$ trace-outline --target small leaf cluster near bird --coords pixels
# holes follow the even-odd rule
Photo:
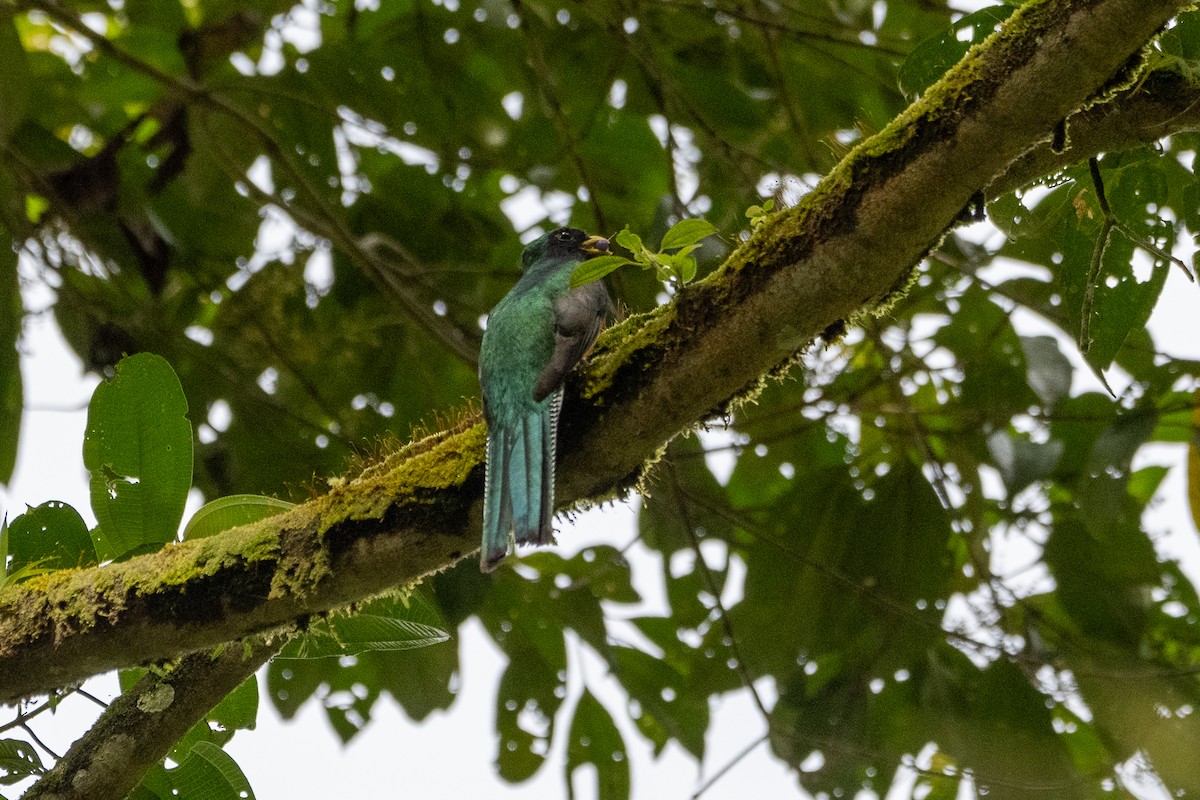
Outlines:
[[[745,215],[749,220],[751,228],[751,232],[756,232],[765,224],[774,208],[775,204],[774,198],[768,198],[760,205],[752,205],[745,211]]]
[[[488,429],[481,569],[489,573],[507,557],[513,538],[517,544],[547,544],[553,541],[554,485],[557,420],[562,401],[562,384],[567,374],[589,351],[613,305],[604,285],[594,279],[575,286],[571,278],[581,263],[610,252],[609,240],[572,228],[559,228],[531,242],[522,253],[523,275],[509,293],[491,310],[481,347],[479,374]]]
[[[654,269],[659,280],[682,285],[690,282],[695,277],[697,270],[696,259],[692,254],[704,239],[716,232],[716,228],[704,219],[689,218],[681,220],[670,228],[664,236],[657,253],[653,252],[643,244],[641,237],[631,231],[628,226],[615,236],[615,242],[628,250],[633,256],[633,260],[614,254],[606,254],[590,260],[577,267],[571,278],[570,284],[572,288],[582,286],[603,277],[621,267],[628,265],[637,265],[647,269]]]

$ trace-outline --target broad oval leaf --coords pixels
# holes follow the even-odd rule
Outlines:
[[[255,795],[243,772],[234,760],[221,748],[209,742],[197,742],[177,769],[169,772],[181,798],[204,798],[208,800],[254,800]]]
[[[617,234],[614,238],[617,243],[623,247],[636,255],[644,246],[640,237],[629,229],[628,224],[624,229]]]
[[[1027,375],[1030,386],[1046,408],[1053,408],[1059,400],[1069,395],[1073,373],[1073,368],[1070,362],[1060,349],[1056,339],[1050,336],[1025,336],[1020,339],[1026,362]]]
[[[100,527],[101,558],[116,558],[141,546],[161,544],[175,539],[192,479],[192,432],[187,417],[188,404],[178,379],[166,360],[148,352],[126,357],[117,364],[115,378],[97,386],[89,405],[84,447],[84,462],[91,474],[91,502]]]
[[[277,655],[275,659],[310,659],[349,656],[369,651],[401,651],[429,646],[448,640],[449,634],[429,621],[439,621],[431,612],[432,606],[417,592],[408,598],[386,597],[367,604],[358,612],[350,616],[333,616],[313,623],[303,634],[295,636]]]
[[[97,563],[96,552],[86,524],[77,511],[69,505],[56,501],[49,501],[15,518],[9,528],[9,555],[13,556],[9,568],[12,573],[35,563],[40,567],[59,569],[91,565]]]
[[[1020,491],[1036,481],[1044,479],[1053,473],[1061,460],[1064,450],[1063,442],[1051,439],[1043,444],[1003,430],[994,432],[987,440],[987,445],[1011,497],[1015,497]]]
[[[570,279],[570,288],[576,288],[601,278],[621,267],[635,262],[621,256],[613,255],[604,255],[587,260],[574,270]]]
[[[595,795],[599,800],[628,800],[631,784],[629,763],[625,743],[609,712],[586,688],[575,708],[568,738],[565,777],[569,799],[574,797],[572,775],[583,764],[592,764],[596,769],[598,786]]]
[[[203,742],[222,747],[232,739],[237,730],[254,729],[257,719],[259,704],[258,680],[256,675],[251,675],[226,696],[220,703],[197,721],[171,750],[169,758],[182,763],[197,744]]]
[[[716,232],[716,228],[706,220],[697,218],[681,220],[669,229],[663,238],[660,248],[662,250],[674,249],[696,244]]]
[[[42,774],[45,770],[37,751],[27,742],[17,739],[2,739],[0,743],[0,784],[10,784],[34,775]]]
[[[943,31],[920,42],[909,55],[900,69],[898,77],[901,91],[910,99],[917,97],[942,76],[946,71],[960,60],[972,46],[985,40],[1016,10],[1014,6],[1004,5],[995,5],[968,14],[955,22]]]
[[[566,691],[565,672],[560,666],[550,664],[538,657],[536,650],[526,649],[510,654],[510,661],[501,678],[496,697],[497,770],[504,779],[514,783],[528,780],[542,767],[553,740],[555,719]]]
[[[693,256],[686,256],[678,267],[679,271],[679,277],[682,283],[690,283],[695,277],[697,273],[697,262]]]
[[[183,540],[196,539],[214,535],[234,527],[259,521],[291,509],[295,504],[263,495],[239,494],[216,499],[206,504],[194,514],[185,527],[183,534]]]
[[[0,253],[0,335],[0,483],[6,484],[11,480],[16,461],[23,408],[23,386],[18,341],[21,333],[23,309],[17,271],[18,255],[10,248],[4,248]],[[0,224],[0,241],[9,241],[9,232]],[[3,35],[0,31],[0,48],[3,47]],[[0,84],[11,84],[12,80],[4,80]],[[0,109],[5,104],[0,98]]]

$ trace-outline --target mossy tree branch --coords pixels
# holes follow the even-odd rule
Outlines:
[[[1135,83],[1106,102],[1089,106],[1069,116],[1066,123],[1068,148],[1056,151],[1048,140],[1031,149],[1015,161],[986,188],[987,197],[991,199],[1103,153],[1126,150],[1141,144],[1151,144],[1166,136],[1183,132],[1200,130],[1200,77],[1182,64],[1167,62],[1140,75]]]
[[[971,199],[1113,80],[1165,22],[1189,4],[1183,0],[1044,0],[1023,6],[1006,25],[882,132],[856,149],[798,206],[774,217],[713,276],[683,290],[672,304],[618,326],[603,339],[586,370],[571,376],[560,444],[559,497],[566,504],[609,497],[631,485],[646,462],[677,432],[728,409],[832,323],[877,307],[906,286],[916,264],[937,243]],[[272,519],[108,567],[55,573],[0,592],[0,703],[61,686],[108,669],[170,657],[280,626],[450,567],[477,549],[482,484],[483,430],[477,421],[417,443],[356,480]]]
[[[147,672],[133,687],[115,700],[85,735],[73,744],[67,755],[23,796],[28,800],[121,800],[134,789],[148,769],[162,760],[191,727],[269,659],[283,643],[282,637],[272,642],[256,639],[231,644],[215,655],[207,651],[188,654],[168,670]]]

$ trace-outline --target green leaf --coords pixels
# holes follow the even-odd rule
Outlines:
[[[1134,647],[1144,633],[1149,595],[1147,588],[1158,582],[1159,570],[1153,546],[1145,534],[1136,528],[1137,519],[1119,511],[1106,520],[1089,513],[1088,525],[1069,509],[1056,509],[1056,519],[1045,546],[1044,559],[1057,585],[1056,600],[1082,631],[1092,637],[1092,641],[1105,640]],[[1101,488],[1125,500],[1125,494],[1108,485]]]
[[[704,733],[708,728],[710,719],[707,692],[690,690],[681,671],[665,660],[630,647],[614,646],[605,655],[615,675],[629,694],[631,704],[636,703],[641,714],[634,716],[634,722],[655,741],[656,756],[669,739],[674,739],[698,760],[703,760],[705,749]]]
[[[23,309],[17,270],[18,256],[9,244],[9,232],[0,223],[0,483],[6,484],[11,480],[16,461],[23,410],[23,386],[18,345],[22,325]],[[0,49],[2,51],[4,23],[0,21]],[[0,87],[6,86],[13,81],[7,78],[0,80]],[[0,115],[3,115],[4,100],[0,95]],[[6,74],[0,66],[0,75]]]
[[[762,224],[769,213],[774,207],[775,202],[773,198],[768,198],[760,205],[752,205],[745,210],[744,216],[750,219],[752,224],[756,227]]]
[[[572,776],[581,765],[592,764],[596,769],[598,786],[595,796],[600,800],[627,800],[630,794],[630,771],[625,744],[609,713],[590,691],[585,689],[576,706],[568,738],[565,771],[568,798],[575,798]]]
[[[0,575],[0,588],[22,581],[35,576],[48,573],[53,571],[52,569],[39,567],[38,562],[34,562],[19,569],[11,571],[6,575]]]
[[[194,514],[185,527],[182,538],[188,540],[211,536],[238,526],[259,521],[291,509],[295,504],[263,495],[240,494],[218,498],[204,505]]]
[[[285,719],[291,719],[305,702],[324,685],[329,689],[319,697],[336,732],[346,741],[355,736],[370,719],[370,708],[383,692],[389,692],[413,721],[422,721],[434,711],[447,708],[455,697],[450,690],[452,678],[460,670],[456,647],[428,647],[417,650],[391,651],[367,651],[347,659],[273,659],[267,670],[267,691],[272,703]],[[421,588],[403,598],[384,598],[364,610],[403,615],[410,621],[445,629],[446,623],[440,611]],[[388,603],[399,606],[399,610],[385,608]]]
[[[188,24],[181,4],[156,2],[155,0],[128,0],[124,7],[132,28],[141,28],[150,29],[157,32],[164,31],[176,34]],[[211,4],[205,3],[206,8]]]
[[[230,741],[237,730],[255,728],[259,704],[259,697],[257,676],[252,674],[194,725],[171,750],[169,758],[181,763],[198,743],[205,742],[221,747]]]
[[[44,214],[49,208],[49,202],[43,197],[39,195],[30,193],[25,196],[25,209],[26,219],[35,225],[40,223]]]
[[[143,546],[175,540],[192,478],[192,437],[187,415],[188,404],[176,375],[164,358],[148,353],[142,353],[122,359],[112,380],[98,385],[90,403],[84,445],[84,463],[91,473],[91,494],[93,510],[99,522],[103,558],[115,558]]]
[[[638,516],[638,534],[652,548],[668,558],[678,551],[692,549],[693,536],[721,535],[729,526],[719,512],[728,502],[722,488],[707,466],[699,437],[693,436],[677,437],[669,444],[666,454],[671,463],[670,471],[657,471],[644,499]],[[685,592],[684,596],[699,614],[708,614],[693,597],[687,598]],[[751,463],[749,458],[739,462],[738,468],[743,469]],[[679,618],[683,609],[672,608],[672,616]],[[761,487],[767,480],[759,480],[755,483]],[[780,478],[778,471],[774,469],[774,477]]]
[[[350,616],[338,616],[314,622],[306,632],[293,638],[274,658],[279,659],[308,659],[338,657],[372,651],[398,651],[430,646],[447,640],[450,636],[446,631],[423,622],[412,620],[412,616],[426,613],[416,606],[408,606],[399,598],[384,598],[367,604],[358,612]]]
[[[326,675],[342,668],[338,662],[316,660],[276,659],[272,659],[268,667],[267,680],[267,691],[273,705],[285,721],[293,719],[305,702],[314,695],[326,680]]]
[[[499,774],[508,782],[522,782],[532,777],[544,762],[552,741],[556,716],[566,692],[565,653],[562,660],[554,664],[543,661],[534,647],[521,651],[513,651],[499,684],[496,697],[496,727],[498,736],[497,767]]]
[[[971,47],[987,38],[1016,10],[1014,6],[1004,5],[994,5],[966,15],[941,32],[920,42],[912,51],[901,67],[898,78],[901,90],[908,98],[913,99],[921,94],[964,56]]]
[[[1019,337],[1026,360],[1026,367],[1029,384],[1046,408],[1053,408],[1059,400],[1067,396],[1070,390],[1074,368],[1058,346],[1057,340],[1050,336]]]
[[[976,770],[978,785],[988,786],[988,795],[1010,798],[1026,798],[1041,795],[1029,789],[1052,784],[1064,774],[1072,774],[1070,753],[1063,738],[1053,728],[1051,706],[1019,665],[1002,658],[981,668],[944,643],[932,652],[916,681],[920,682],[922,716],[931,721],[931,738],[963,768]],[[1082,781],[1078,786],[1059,785],[1043,796],[1075,800],[1095,796]],[[997,783],[989,785],[987,778],[995,778]]]
[[[1127,488],[1128,493],[1139,505],[1144,506],[1148,505],[1169,471],[1167,467],[1151,465],[1135,471],[1130,477]]]
[[[1194,392],[1194,404],[1191,419],[1192,425],[1191,434],[1187,447],[1188,503],[1193,525],[1200,527],[1200,388]]]
[[[1169,273],[1167,265],[1155,266],[1147,280],[1140,282],[1135,276],[1132,265],[1135,248],[1132,242],[1117,232],[1104,252],[1090,320],[1090,344],[1084,358],[1103,381],[1103,371],[1110,367],[1122,346],[1132,333],[1144,329]],[[1066,302],[1079,302],[1081,311],[1087,265],[1080,261],[1066,261],[1064,265],[1066,275],[1075,277],[1064,293]]]
[[[177,797],[198,800],[254,800],[255,795],[244,774],[233,759],[221,748],[209,742],[198,742],[177,769],[170,772],[178,792]]]
[[[1170,29],[1163,31],[1160,37],[1160,44],[1164,53],[1186,59],[1195,59],[1200,57],[1200,15],[1193,13],[1182,13]]]
[[[660,250],[669,250],[696,244],[716,232],[716,227],[704,219],[693,218],[681,220],[670,228],[664,236],[660,246]]]
[[[1021,341],[1013,327],[1009,315],[980,287],[972,286],[959,297],[960,309],[950,322],[935,333],[932,339],[958,356],[964,375],[962,382],[962,399],[969,407],[987,410],[994,413],[1012,413],[1024,411],[1038,399],[1030,387]]]
[[[636,259],[639,253],[645,248],[640,237],[631,231],[628,225],[614,237],[617,243],[634,254]]]
[[[15,23],[13,11],[7,7],[0,11],[0,75],[4,76],[0,83],[0,141],[6,141],[19,126],[28,108],[32,85],[29,78],[28,57],[20,39]]]
[[[1055,439],[1041,444],[1007,431],[998,431],[987,439],[987,445],[1011,497],[1036,481],[1049,477],[1057,467],[1064,451],[1064,443]]]
[[[16,739],[2,739],[0,743],[0,784],[12,784],[31,776],[40,775],[46,771],[37,752],[32,745],[24,741]]]
[[[661,253],[656,256],[663,264],[667,265],[673,278],[682,284],[688,283],[695,277],[697,270],[696,260],[690,253],[700,245],[694,244],[685,246],[674,254]]]
[[[570,288],[576,288],[601,278],[623,266],[637,263],[624,257],[616,255],[604,255],[592,258],[585,261],[573,271],[570,280]]]
[[[947,594],[948,544],[954,537],[950,519],[920,468],[904,460],[892,463],[890,472],[869,482],[869,497],[845,480],[843,470],[831,468],[809,472],[778,500],[775,523],[787,537],[785,548],[773,537],[756,542],[748,557],[744,599],[729,610],[732,624],[739,633],[742,657],[756,674],[773,673],[785,679],[795,673],[795,653],[858,653],[861,642],[893,632],[902,622],[904,631],[893,646],[893,659],[921,652],[932,635],[916,616],[901,620],[871,600],[875,591],[900,604],[922,604],[928,609]],[[806,613],[790,619],[788,625],[780,627],[778,617],[760,612],[765,608],[806,608]],[[847,589],[870,585],[871,593]],[[710,669],[728,672],[718,660]]]
[[[1200,776],[1195,767],[1195,742],[1200,740],[1200,721],[1195,714],[1173,712],[1196,706],[1196,688],[1191,680],[1168,671],[1147,669],[1145,657],[1132,650],[1091,641],[1088,651],[1062,652],[1064,666],[1073,672],[1081,696],[1088,704],[1094,724],[1100,729],[1104,741],[1113,751],[1106,760],[1106,766],[1135,753],[1143,753],[1153,767],[1155,776],[1177,797],[1193,797],[1200,793]],[[1139,679],[1131,682],[1127,676],[1138,669]]]
[[[229,694],[206,715],[208,719],[226,731],[245,730],[253,730],[256,725],[259,706],[259,693],[257,675],[251,675]]]
[[[565,595],[580,593],[591,595],[594,599],[620,603],[637,603],[641,598],[631,585],[630,566],[624,555],[615,547],[604,545],[590,546],[568,559],[548,550],[533,551],[522,558],[522,563],[527,563],[539,572],[543,578],[553,577],[554,585],[567,587],[552,595],[551,600],[560,600]],[[604,638],[602,618],[600,621],[600,638]],[[590,634],[580,631],[588,640]],[[591,625],[594,620],[588,620],[585,624]],[[569,608],[570,600],[563,604]]]
[[[35,564],[40,567],[63,569],[97,564],[97,556],[85,522],[73,507],[59,501],[49,501],[15,518],[10,527],[9,554],[13,557],[9,568],[14,572],[23,567]]]

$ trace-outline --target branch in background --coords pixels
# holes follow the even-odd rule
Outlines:
[[[1056,150],[1049,139],[1044,140],[1017,159],[986,188],[988,199],[1000,196],[1105,152],[1125,150],[1140,144],[1151,144],[1171,134],[1200,130],[1200,85],[1194,77],[1178,69],[1169,66],[1154,69],[1143,76],[1133,86],[1106,102],[1092,105],[1069,116],[1066,121],[1067,148]]]
[[[362,247],[357,237],[329,207],[328,202],[285,147],[276,140],[262,122],[190,77],[173,75],[127,52],[83,23],[76,13],[49,0],[16,0],[15,7],[23,11],[38,10],[91,43],[97,52],[136,72],[151,78],[186,104],[194,104],[232,118],[258,140],[273,163],[278,164],[295,184],[301,196],[313,209],[307,221],[312,232],[325,238],[344,251],[380,290],[399,305],[418,324],[465,362],[473,366],[478,363],[477,343],[433,312],[431,304],[413,294],[409,285],[397,278],[390,269]],[[294,205],[276,200],[283,209],[294,210]]]
[[[551,74],[540,39],[531,29],[528,16],[519,0],[513,0],[514,7],[520,15],[522,31],[528,44],[528,64],[534,77],[534,81],[547,105],[555,128],[581,183],[588,191],[588,199],[598,230],[607,230],[609,226],[599,202],[600,195],[579,151],[578,140],[570,128],[558,92],[550,78]]]
[[[137,787],[146,771],[161,761],[190,728],[269,659],[284,642],[281,637],[270,644],[258,639],[232,643],[216,657],[207,652],[189,654],[164,674],[151,670],[127,692],[114,700],[87,733],[77,741],[55,767],[25,793],[25,800],[121,800]]]

